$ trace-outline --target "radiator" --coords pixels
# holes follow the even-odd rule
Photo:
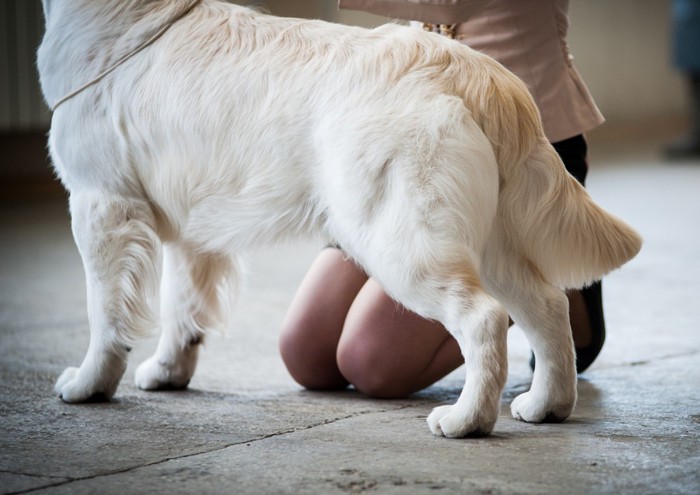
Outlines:
[[[41,39],[44,23],[41,0],[0,0],[0,132],[12,133],[47,129],[50,121],[50,114],[43,101],[39,86],[36,64],[36,51]]]

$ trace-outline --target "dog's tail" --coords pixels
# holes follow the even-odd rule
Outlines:
[[[633,258],[641,248],[641,238],[633,229],[595,204],[587,192],[565,169],[556,151],[545,139],[541,138],[528,158],[518,166],[503,170],[503,180],[499,198],[499,215],[505,229],[544,278],[551,283],[562,288],[577,288],[589,284]]]
[[[578,288],[591,283],[634,257],[641,247],[641,239],[634,230],[596,205],[585,190],[566,170],[557,153],[545,137],[538,110],[525,85],[493,60],[472,53],[460,67],[466,67],[467,73],[456,79],[466,86],[459,88],[468,109],[491,143],[498,163],[500,183],[498,217],[506,234],[547,281],[562,288]]]

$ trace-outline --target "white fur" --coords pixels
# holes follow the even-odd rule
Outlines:
[[[277,18],[214,0],[204,0],[153,44],[99,82],[58,107],[53,118],[49,144],[57,172],[69,192],[74,231],[87,273],[91,345],[80,369],[68,368],[55,387],[65,402],[85,401],[97,393],[111,398],[125,369],[128,345],[153,326],[159,274],[163,264],[160,323],[163,333],[156,354],[137,369],[136,382],[143,389],[186,386],[195,369],[198,345],[209,328],[225,326],[228,295],[236,277],[236,256],[259,244],[319,232],[336,241],[397,300],[423,316],[440,320],[458,340],[468,365],[464,391],[455,405],[438,408],[427,418],[432,432],[450,437],[487,434],[494,428],[507,371],[506,348],[507,312],[527,332],[538,362],[531,390],[512,401],[513,416],[526,421],[567,418],[577,398],[574,354],[563,287],[581,286],[622,264],[636,254],[641,242],[634,232],[596,207],[565,170],[544,136],[536,109],[524,86],[497,63],[459,44],[432,34],[394,25],[368,30],[313,21]],[[50,105],[144,41],[190,3],[185,0],[43,0],[48,28],[39,53],[41,84]]]

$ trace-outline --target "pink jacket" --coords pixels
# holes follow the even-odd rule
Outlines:
[[[395,18],[440,24],[454,24],[462,20],[467,19],[489,2],[489,0],[339,0],[339,7],[342,9],[359,10]]]
[[[541,113],[545,132],[550,141],[557,142],[585,132],[601,124],[604,120],[580,75],[573,65],[566,38],[569,25],[568,18],[569,0],[339,0],[340,8],[357,9],[389,16],[426,22],[454,24],[455,38],[475,49],[493,57],[522,79],[528,87]]]

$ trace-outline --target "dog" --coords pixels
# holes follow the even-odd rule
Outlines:
[[[494,429],[507,372],[506,336],[509,317],[524,330],[538,361],[530,390],[512,400],[512,416],[525,422],[564,421],[576,403],[575,356],[564,289],[583,287],[631,259],[641,248],[641,239],[628,225],[599,208],[568,172],[545,137],[537,109],[525,86],[501,65],[459,43],[431,33],[391,24],[369,30],[319,21],[279,18],[217,0],[43,0],[47,31],[37,54],[43,97],[54,110],[48,144],[54,168],[69,194],[72,229],[86,272],[90,346],[80,368],[67,368],[57,381],[55,390],[66,403],[113,397],[125,370],[128,352],[136,339],[158,326],[163,331],[155,354],[136,369],[136,384],[144,390],[186,386],[195,370],[199,347],[209,330],[226,326],[230,295],[238,277],[238,256],[260,244],[319,233],[336,242],[399,303],[422,316],[440,321],[458,341],[466,362],[466,383],[455,405],[436,407],[426,420],[433,434],[451,437],[488,435]]]

